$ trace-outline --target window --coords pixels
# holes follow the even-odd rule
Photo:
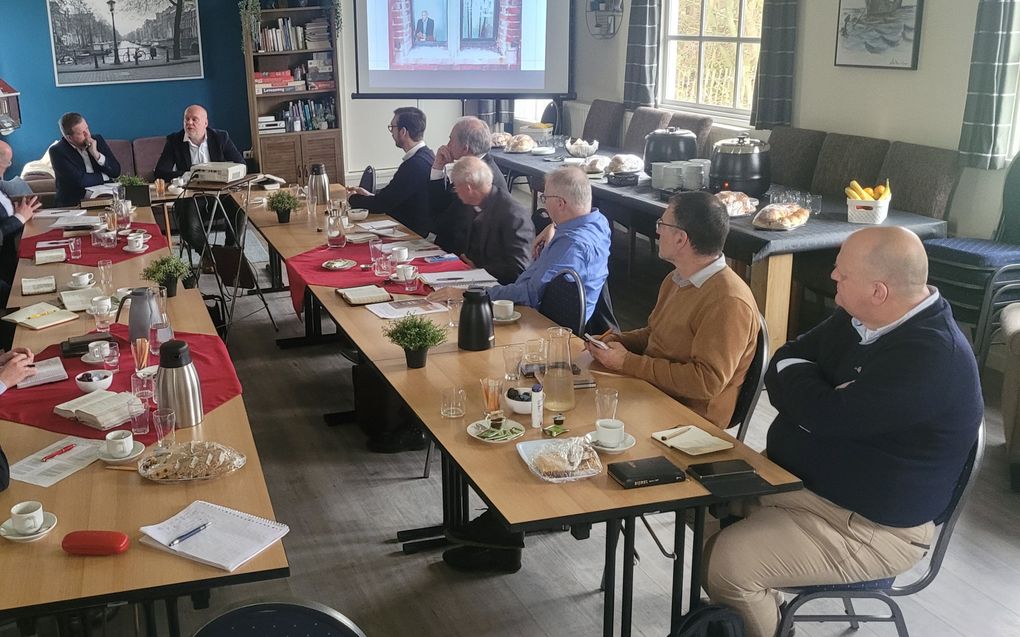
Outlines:
[[[660,103],[707,114],[719,119],[746,124],[750,114],[760,48],[763,0],[667,0],[662,43],[662,56],[660,68]]]

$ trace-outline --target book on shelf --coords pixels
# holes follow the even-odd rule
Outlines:
[[[259,123],[275,122],[276,120],[275,116],[271,115],[264,116],[258,116],[257,121]]]
[[[130,419],[129,406],[138,399],[129,392],[116,393],[105,390],[97,390],[59,404],[54,407],[54,414],[69,419],[76,419],[83,424],[96,429],[105,430],[118,426]]]
[[[274,78],[291,78],[293,73],[289,70],[279,70],[275,71],[254,71],[253,76],[256,80],[263,78],[271,79]]]
[[[41,361],[35,361],[35,375],[26,378],[17,384],[17,389],[22,389],[64,380],[68,378],[67,373],[59,356]]]
[[[55,276],[45,276],[34,278],[21,278],[22,291],[22,295],[26,296],[49,293],[56,291]]]
[[[35,330],[43,329],[77,319],[78,315],[68,310],[59,308],[48,303],[37,303],[6,315],[1,319]]]
[[[317,81],[309,80],[307,83],[307,90],[332,90],[336,88],[335,81],[331,80],[325,81]]]
[[[375,285],[367,285],[348,288],[338,288],[334,291],[350,305],[354,306],[388,302],[392,300],[391,295],[385,290],[379,286]]]
[[[34,261],[35,265],[41,265],[51,263],[59,263],[66,260],[66,251],[62,248],[56,248],[54,249],[37,249],[34,256]]]
[[[140,542],[152,547],[231,572],[272,546],[290,531],[287,525],[233,509],[197,499],[176,515],[158,524],[140,527],[143,535]]]

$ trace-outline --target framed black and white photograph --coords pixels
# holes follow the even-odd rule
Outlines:
[[[198,0],[47,0],[56,86],[71,86],[195,79],[203,79],[203,69],[198,6]]]
[[[912,70],[917,68],[921,29],[923,0],[840,0],[838,18],[835,57],[835,66],[852,66]]]

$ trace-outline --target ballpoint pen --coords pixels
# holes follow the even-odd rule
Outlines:
[[[171,540],[167,546],[172,547],[192,537],[207,528],[211,523],[207,522]]]
[[[46,462],[54,458],[71,450],[77,446],[73,443],[65,446],[45,456],[41,460],[42,462]]]
[[[659,441],[666,442],[690,430],[691,426],[682,426],[677,428],[674,432],[668,434],[664,434],[659,437]]]

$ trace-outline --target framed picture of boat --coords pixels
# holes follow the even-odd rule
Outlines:
[[[834,65],[911,70],[917,70],[923,0],[840,0],[839,6]]]

